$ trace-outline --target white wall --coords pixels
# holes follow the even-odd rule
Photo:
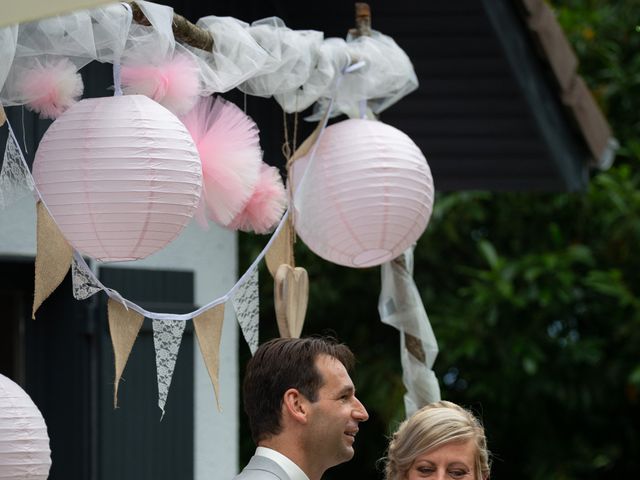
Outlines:
[[[205,480],[231,478],[237,473],[238,465],[238,328],[230,301],[225,308],[225,318],[221,343],[219,379],[222,412],[218,412],[212,385],[196,340],[194,344],[194,381],[195,387],[194,424],[194,480]],[[225,294],[237,281],[237,238],[236,234],[212,225],[208,233],[192,222],[178,238],[162,250],[145,259],[134,262],[123,262],[119,264],[128,268],[152,268],[190,270],[195,272],[195,301],[197,305],[203,305]]]
[[[230,479],[236,474],[238,465],[238,329],[230,302],[226,309],[220,353],[220,387],[222,412],[217,411],[213,388],[196,341],[194,351],[194,464],[195,480]],[[195,273],[195,301],[197,305],[204,305],[226,293],[237,279],[237,239],[234,233],[212,226],[209,231],[204,231],[192,222],[177,239],[162,250],[143,260],[117,264],[129,268],[152,268],[190,270]],[[0,212],[0,256],[35,256],[36,230],[35,202],[28,196],[19,202]]]

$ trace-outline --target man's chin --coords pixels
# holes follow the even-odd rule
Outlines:
[[[345,450],[344,454],[345,453],[343,462],[345,462],[351,460],[354,456],[355,452],[353,446],[349,445],[350,446],[346,446]]]

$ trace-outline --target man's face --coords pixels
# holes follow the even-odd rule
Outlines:
[[[308,442],[315,453],[316,458],[324,463],[328,468],[349,460],[353,457],[355,437],[358,431],[359,423],[368,420],[368,414],[364,406],[355,396],[355,389],[352,381],[342,363],[333,357],[322,354],[315,360],[315,365],[323,380],[323,384],[318,391],[317,401],[309,404]]]

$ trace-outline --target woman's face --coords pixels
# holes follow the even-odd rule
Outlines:
[[[454,442],[446,444],[422,454],[418,455],[405,475],[405,480],[417,480],[421,479],[438,480],[475,480],[475,446],[471,439],[463,442]]]

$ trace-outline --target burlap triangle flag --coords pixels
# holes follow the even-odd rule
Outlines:
[[[265,255],[266,264],[271,276],[275,278],[276,272],[282,263],[295,267],[294,250],[294,236],[292,223],[293,213],[293,209],[290,208],[288,217],[278,235]],[[316,141],[322,129],[324,121],[321,121],[310,135],[303,142],[296,150],[288,161],[287,168],[289,169],[294,162],[308,153]],[[291,184],[292,180],[290,175],[288,175],[289,189],[296,187]]]
[[[114,408],[117,408],[117,399],[119,382],[136,338],[144,320],[143,316],[137,312],[131,309],[126,309],[124,305],[119,302],[109,298],[108,303],[108,319],[115,360]]]
[[[224,318],[224,304],[220,304],[208,310],[193,318],[193,322],[200,349],[206,366],[214,388],[218,410],[221,411],[219,388],[219,352],[222,329]]]
[[[35,320],[35,314],[38,309],[64,279],[71,265],[74,250],[64,237],[42,202],[38,200],[37,205],[37,252],[35,262],[34,296],[32,316]]]
[[[6,120],[6,114],[1,104],[0,107],[0,126],[4,125],[4,124]]]
[[[296,150],[291,157],[288,162],[289,165],[307,154],[318,138],[324,124],[324,117],[318,124],[314,130],[303,142]]]
[[[292,236],[290,216],[285,221],[285,223],[265,255],[265,259],[267,267],[273,278],[281,264],[294,265],[294,256],[293,245],[291,240]]]

